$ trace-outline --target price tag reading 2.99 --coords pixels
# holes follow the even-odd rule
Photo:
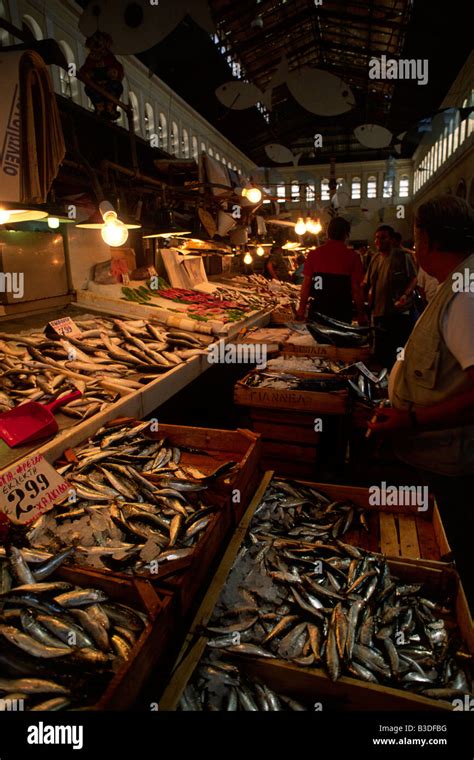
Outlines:
[[[26,524],[33,522],[42,514],[52,508],[56,502],[65,496],[69,489],[69,485],[41,455],[32,455],[31,457],[23,460],[4,473],[0,474],[0,510],[5,512],[12,521],[17,523]]]
[[[15,516],[18,520],[21,514],[30,511],[32,507],[36,505],[36,497],[43,491],[49,488],[50,482],[47,476],[41,473],[33,473],[36,477],[28,479],[21,488],[18,487],[9,493],[7,498],[9,503],[12,505],[15,511]]]

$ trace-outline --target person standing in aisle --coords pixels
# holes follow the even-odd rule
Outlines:
[[[416,215],[415,226],[416,254],[420,266],[441,284],[415,326],[405,348],[404,360],[396,363],[390,376],[389,392],[392,408],[379,410],[377,422],[368,425],[375,433],[392,433],[396,457],[426,474],[436,497],[446,531],[471,607],[474,612],[474,577],[471,558],[474,527],[474,210],[465,200],[451,195],[437,197],[420,206]]]
[[[365,313],[363,293],[361,285],[363,278],[363,269],[359,255],[345,244],[350,232],[350,223],[342,217],[334,217],[328,225],[328,242],[310,251],[307,257],[304,269],[304,276],[297,316],[298,320],[304,320],[308,301],[311,297],[308,317],[310,321],[315,311],[350,324],[352,322],[353,300],[355,304],[359,324],[367,324],[367,317]]]
[[[368,299],[375,331],[374,355],[380,364],[390,369],[397,358],[399,349],[403,348],[409,336],[412,326],[410,311],[410,302],[416,282],[416,272],[411,255],[396,247],[393,228],[387,225],[382,225],[376,230],[375,243],[378,253],[371,262],[364,281],[368,289]]]
[[[266,263],[266,269],[271,279],[287,282],[291,281],[288,263],[284,255],[283,250],[280,246],[273,246],[271,249],[270,255]]]

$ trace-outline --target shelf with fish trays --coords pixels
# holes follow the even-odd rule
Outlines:
[[[245,383],[251,378],[259,373],[258,369],[250,372],[241,380],[234,385],[234,404],[251,408],[264,408],[268,409],[317,413],[328,415],[343,415],[347,413],[349,406],[349,395],[347,390],[338,390],[329,392],[300,390],[278,389],[266,387],[250,387]],[[333,373],[320,373],[292,371],[292,375],[299,378],[306,379],[331,379],[335,377]]]
[[[370,494],[367,488],[311,482],[303,480],[293,482],[320,491],[336,501],[348,500],[365,510],[368,531],[361,525],[352,525],[342,538],[345,542],[375,553],[381,553],[388,557],[419,561],[425,564],[431,564],[435,566],[452,562],[452,552],[447,539],[437,505],[433,496],[429,494],[429,506],[425,512],[419,512],[416,507],[404,506],[374,506],[369,502]]]
[[[446,700],[431,698],[393,687],[370,683],[343,675],[334,683],[322,668],[297,665],[278,659],[245,656],[235,654],[231,655],[250,676],[261,680],[275,691],[285,689],[288,695],[300,701],[313,703],[322,701],[323,709],[345,710],[406,711],[453,711],[453,704]],[[453,599],[455,620],[467,653],[474,656],[474,629],[472,619],[458,574],[450,567],[428,567],[415,562],[409,563],[399,560],[389,560],[388,564],[392,574],[407,584],[422,583],[424,592],[443,605],[449,597]]]
[[[131,576],[125,573],[101,571],[117,578],[142,577],[148,579],[159,590],[166,590],[174,594],[181,618],[187,617],[198,602],[200,593],[211,572],[210,568],[223,549],[226,540],[239,521],[259,483],[260,437],[251,431],[239,429],[235,431],[188,427],[160,424],[158,432],[148,432],[149,438],[158,440],[165,437],[172,446],[184,446],[205,451],[208,455],[182,451],[182,463],[197,468],[206,474],[211,474],[221,465],[230,461],[238,462],[238,468],[227,475],[225,479],[214,482],[205,493],[205,501],[217,508],[196,544],[192,555],[172,561],[158,562],[157,572]],[[115,427],[122,427],[128,424],[136,426],[141,422],[130,418],[120,418],[107,426],[112,432]],[[67,461],[74,461],[75,453],[70,450],[64,453]],[[240,491],[240,501],[235,503],[232,496],[236,491]],[[149,480],[154,483],[159,481],[150,475]]]
[[[234,654],[235,660],[246,673],[264,683],[276,692],[281,693],[307,704],[323,701],[326,708],[366,710],[452,710],[451,703],[421,696],[415,693],[343,676],[333,683],[322,668],[295,665],[281,660]],[[224,556],[195,617],[168,684],[160,700],[160,710],[175,710],[206,648],[207,643],[206,628],[252,522],[253,517],[262,500],[273,477],[273,472],[267,472],[231,540]],[[449,597],[454,600],[453,609],[456,620],[466,651],[474,655],[474,632],[471,615],[459,577],[450,566],[408,559],[388,559],[391,572],[404,583],[423,583],[423,591],[444,605]],[[311,544],[294,541],[302,547],[312,548]]]
[[[303,355],[326,358],[334,360],[339,360],[347,362],[354,362],[361,361],[366,362],[372,358],[372,352],[370,347],[337,347],[332,345],[320,344],[316,344],[313,340],[311,344],[305,345],[293,343],[291,337],[285,344],[283,348],[284,355],[288,355],[299,356]]]

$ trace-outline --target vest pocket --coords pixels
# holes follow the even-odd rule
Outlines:
[[[417,356],[416,361],[413,361],[413,365],[410,369],[410,381],[423,388],[432,389],[435,387],[440,361],[440,352],[436,351],[426,352],[420,351]]]

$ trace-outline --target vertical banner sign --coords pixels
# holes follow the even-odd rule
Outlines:
[[[56,502],[65,496],[70,489],[70,486],[41,455],[33,454],[14,465],[7,471],[0,475],[0,511],[4,512],[13,523],[20,524],[27,524],[34,521],[45,512],[51,510]]]
[[[19,64],[24,51],[5,53],[0,50],[0,192],[0,196],[3,201],[10,202],[20,202],[20,173],[21,169],[20,130],[21,126],[20,107]]]

